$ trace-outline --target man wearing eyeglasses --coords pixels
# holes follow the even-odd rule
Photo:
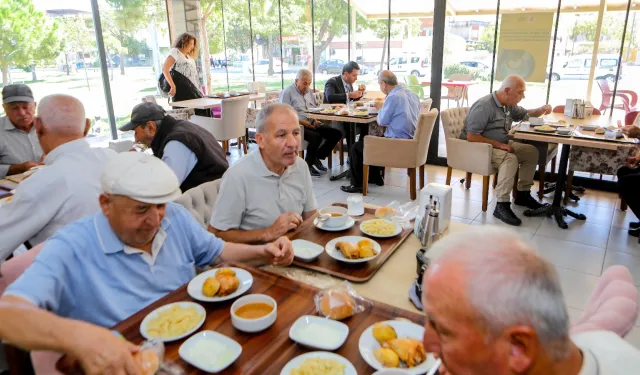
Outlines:
[[[497,204],[493,215],[497,218],[510,225],[519,226],[522,222],[510,208],[511,201],[510,196],[516,174],[519,169],[519,177],[517,185],[518,193],[514,204],[534,209],[544,206],[531,196],[530,190],[532,186],[538,160],[538,151],[534,146],[509,140],[509,133],[513,121],[520,121],[550,113],[552,108],[548,105],[529,110],[517,105],[525,97],[526,85],[524,79],[516,74],[506,78],[501,85],[500,89],[476,101],[470,109],[464,122],[464,126],[460,138],[473,142],[487,143],[493,145],[492,160],[493,167],[499,169],[497,185],[495,189]]]
[[[312,81],[312,73],[306,69],[301,69],[297,74],[294,83],[282,91],[279,102],[291,105],[297,112],[300,124],[304,127],[304,140],[308,142],[307,153],[305,160],[308,164],[310,173],[312,177],[320,177],[320,172],[324,172],[328,170],[320,161],[330,156],[332,151],[335,146],[342,138],[342,132],[338,129],[332,128],[317,120],[308,118],[306,111],[311,108],[316,108],[320,106],[310,88]]]

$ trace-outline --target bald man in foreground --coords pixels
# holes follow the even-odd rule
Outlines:
[[[543,206],[530,193],[539,156],[537,150],[534,146],[509,140],[509,133],[513,121],[521,121],[551,113],[551,108],[548,104],[531,111],[517,105],[525,97],[526,85],[522,77],[513,75],[506,78],[501,85],[500,89],[476,101],[470,109],[464,122],[464,126],[460,138],[473,142],[487,143],[493,146],[492,165],[499,170],[497,184],[495,188],[497,203],[493,215],[497,218],[510,225],[519,226],[522,222],[510,208],[511,203],[510,194],[512,190],[516,173],[519,166],[518,194],[514,203],[534,210]]]
[[[34,122],[40,145],[46,155],[43,168],[22,182],[18,187],[12,200],[0,207],[0,263],[4,260],[21,244],[27,242],[29,246],[34,246],[46,240],[62,227],[99,210],[98,197],[101,191],[100,182],[100,175],[107,161],[116,153],[112,150],[101,148],[92,149],[84,138],[90,127],[90,121],[85,116],[85,111],[81,101],[71,96],[58,94],[44,97],[39,104]]]
[[[570,336],[568,315],[556,270],[553,265],[544,260],[516,233],[507,229],[483,225],[455,235],[450,235],[437,242],[429,251],[443,255],[430,264],[424,278],[422,299],[426,318],[424,340],[425,350],[438,356],[444,361],[439,373],[451,375],[513,374],[542,375],[623,375],[638,374],[640,367],[640,352],[615,333],[606,331],[591,331]]]

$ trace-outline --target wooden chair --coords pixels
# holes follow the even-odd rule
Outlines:
[[[431,109],[428,113],[420,115],[413,139],[396,139],[372,136],[366,136],[364,140],[363,171],[363,196],[367,195],[369,168],[371,165],[384,167],[399,168],[408,168],[410,190],[410,196],[411,200],[416,200],[416,169],[419,168],[420,172],[420,188],[422,189],[425,184],[425,175],[424,166],[426,163],[428,150],[434,126],[438,113],[438,109]]]

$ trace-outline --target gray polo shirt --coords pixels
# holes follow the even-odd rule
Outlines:
[[[43,152],[39,143],[34,125],[28,134],[16,128],[6,115],[0,118],[0,179],[6,176],[11,165],[20,164],[28,161],[39,162],[42,156]]]
[[[520,106],[506,107],[499,102],[496,96],[495,92],[481,98],[474,103],[470,109],[465,119],[463,129],[460,138],[467,139],[467,133],[481,135],[492,140],[507,144],[508,142],[508,134],[513,121],[522,121],[528,119],[528,114],[526,109]]]
[[[210,225],[219,230],[224,231],[232,229],[249,230],[265,229],[271,226],[282,213],[292,212],[300,214],[312,211],[317,209],[317,203],[312,187],[311,177],[306,162],[298,157],[295,164],[287,168],[281,177],[267,169],[259,149],[250,153],[231,166],[224,175],[217,200],[210,221]]]
[[[279,100],[280,103],[285,103],[291,105],[296,111],[300,120],[308,120],[307,115],[304,111],[308,110],[310,108],[314,108],[318,107],[318,105],[314,94],[309,90],[303,95],[298,89],[295,83],[284,89],[281,93]]]

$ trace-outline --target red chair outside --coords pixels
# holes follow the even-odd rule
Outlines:
[[[615,95],[617,104],[615,104],[614,109],[622,109],[627,113],[631,112],[632,108],[636,106],[638,99],[638,95],[634,91],[628,90],[617,90]],[[602,93],[602,103],[599,109],[604,114],[611,106],[613,98],[613,92],[610,88],[607,80],[603,79],[597,81]]]

